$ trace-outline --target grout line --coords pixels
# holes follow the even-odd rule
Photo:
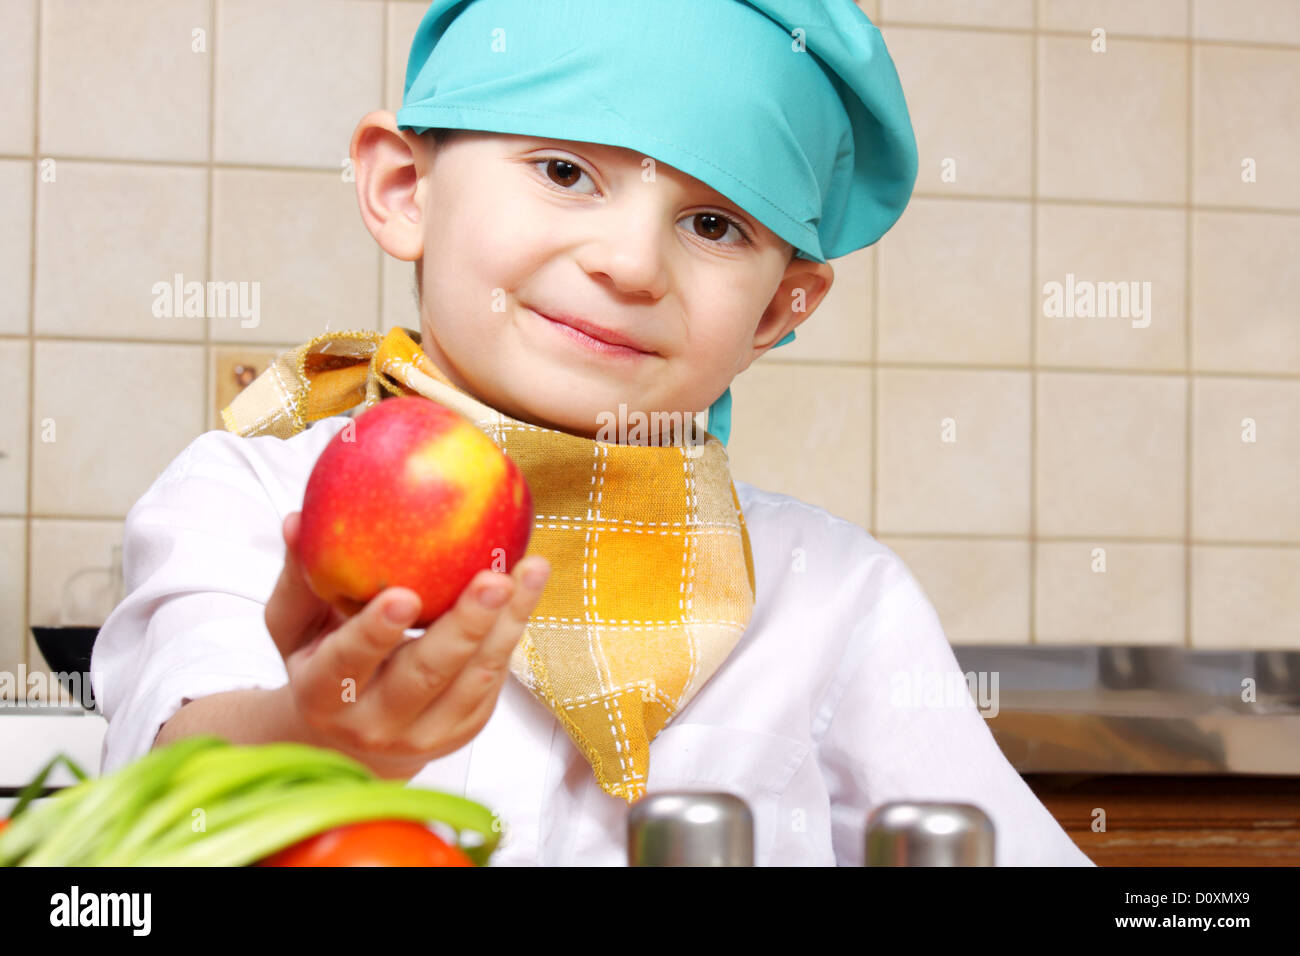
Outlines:
[[[1084,535],[1042,534],[1030,539],[1026,534],[946,531],[935,532],[891,530],[880,531],[881,536],[901,540],[914,539],[940,542],[957,541],[976,543],[1002,542],[1007,543],[1074,544],[1094,544],[1100,541],[1114,544],[1183,547],[1186,538],[1171,536],[1138,536],[1114,534],[1088,534]],[[1191,539],[1196,546],[1206,548],[1259,550],[1274,549],[1300,551],[1300,541],[1291,540],[1210,539]],[[67,515],[52,516],[67,520]],[[91,520],[109,520],[101,517]]]
[[[136,345],[185,346],[204,347],[203,338],[117,337],[95,336],[76,334],[44,334],[36,337],[37,342],[56,342],[80,344],[95,344],[107,346]],[[212,345],[234,348],[247,348],[253,350],[275,347],[290,348],[303,343],[284,342],[219,339],[213,339]],[[0,335],[0,341],[26,341],[26,336],[10,333]]]
[[[1217,203],[1173,202],[1077,197],[961,192],[953,190],[914,190],[911,199],[1027,203],[1036,200],[1043,203],[1094,207],[1117,208],[1183,210],[1190,207],[1197,211],[1247,215],[1300,216],[1300,207],[1250,206]],[[207,170],[212,169],[269,173],[337,174],[335,167],[291,164],[245,163],[234,161],[189,161],[157,159],[145,156],[127,158],[72,154],[49,154],[40,158],[53,159],[57,163],[93,163],[97,165]],[[37,154],[0,152],[0,161],[33,161]]]
[[[380,40],[380,93],[381,101],[388,101],[388,80],[389,70],[388,55],[390,35],[390,4],[385,2],[382,9],[382,16]],[[376,331],[385,332],[385,317],[386,301],[384,277],[384,250],[376,244],[376,256],[378,307],[375,324]],[[353,193],[357,191],[356,178],[359,172],[354,168],[352,172],[354,178]],[[350,140],[349,142],[349,159],[350,157]]]
[[[35,461],[36,372],[35,353],[37,345],[35,319],[37,295],[37,250],[38,194],[40,187],[40,90],[41,84],[43,3],[32,2],[35,12],[34,35],[32,162],[30,182],[29,269],[29,305],[27,341],[28,364],[27,415],[27,473],[24,530],[22,615],[18,643],[19,660],[29,673],[34,669],[35,662],[31,656],[32,522]]]
[[[868,370],[872,400],[870,452],[871,456],[871,488],[869,494],[868,510],[869,530],[873,537],[878,533],[877,501],[879,493],[881,474],[879,453],[881,416],[880,412],[881,396],[879,343],[881,318],[880,269],[881,252],[878,241],[872,255],[871,332],[870,336],[871,348]]]
[[[852,362],[806,357],[797,359],[768,355],[763,360],[775,365],[802,366],[841,369],[883,368],[920,371],[962,371],[1049,372],[1055,374],[1081,374],[1101,376],[1185,378],[1189,373],[1183,368],[1161,369],[1145,367],[1122,368],[1118,367],[962,362],[909,361],[905,360]],[[203,347],[201,340],[148,337],[119,338],[100,336],[46,334],[34,337],[37,342],[56,342],[113,346],[182,346]],[[1191,372],[1197,379],[1241,381],[1281,384],[1300,383],[1300,372],[1266,372],[1208,369]],[[210,344],[216,347],[258,351],[291,349],[301,345],[301,341],[279,340],[271,341],[213,338]],[[10,341],[27,342],[28,336],[10,333],[0,335],[0,342]]]
[[[871,411],[871,486],[868,505],[869,533],[878,539],[880,533],[878,505],[882,473],[880,460],[881,398],[880,328],[881,324],[881,248],[878,240],[873,250],[872,265],[871,320],[869,364],[870,385],[872,398]],[[883,0],[874,4],[872,23],[879,29],[882,24]],[[917,194],[915,188],[908,205]],[[921,173],[918,167],[918,182]]]
[[[1039,364],[1008,364],[965,362],[881,361],[873,364],[879,367],[914,371],[1029,372],[1127,377],[1185,378],[1189,373],[1182,369],[1117,368]],[[1285,384],[1300,382],[1300,373],[1227,371],[1221,370],[1199,370],[1193,373],[1197,379],[1239,381],[1251,381],[1264,383]],[[796,359],[771,357],[771,364],[837,368],[853,368],[864,364],[825,359],[806,358]]]
[[[1103,199],[1043,196],[966,193],[939,191],[917,191],[913,195],[914,199],[978,202],[1000,202],[1026,204],[1035,201],[1045,204],[1054,205],[1146,210],[1158,210],[1181,211],[1191,208],[1195,211],[1231,214],[1258,214],[1284,216],[1300,216],[1300,208],[1266,207],[1255,207],[1224,204]]]
[[[137,166],[143,164],[163,168],[204,170],[210,165],[235,170],[257,172],[339,173],[339,168],[326,165],[317,166],[300,164],[279,164],[263,162],[241,162],[234,160],[211,162],[204,160],[180,160],[157,158],[147,156],[127,157],[115,157],[73,153],[63,154],[52,153],[46,156],[62,162],[82,162],[109,165]],[[0,152],[0,159],[31,159],[29,155]]]
[[[1039,3],[1033,2],[1034,34],[1031,38],[1031,69],[1030,92],[1031,101],[1030,160],[1029,164],[1030,180],[1029,290],[1030,294],[1029,329],[1030,396],[1029,449],[1029,528],[1028,643],[1033,646],[1039,643],[1036,628],[1036,591],[1038,556],[1038,538],[1036,520],[1038,505],[1036,477],[1038,456],[1037,429],[1038,358],[1036,336],[1038,315],[1041,305],[1037,292],[1037,266],[1039,206],[1038,185],[1038,140],[1041,134],[1039,83],[1041,37],[1039,33]]]
[[[876,18],[875,25],[882,27],[964,33],[1016,35],[1032,35],[1055,38],[1089,40],[1091,28],[1066,29],[1062,28],[1019,27],[894,20]],[[1144,42],[1174,44],[1196,43],[1211,46],[1243,46],[1253,50],[1264,49],[1287,51],[1300,50],[1300,43],[1293,43],[1221,38],[1196,37],[1189,20],[1189,27],[1185,35],[1135,33],[1107,30],[1106,41],[1114,39],[1132,42]]]
[[[1192,317],[1194,308],[1192,275],[1193,265],[1193,206],[1195,169],[1194,156],[1195,104],[1195,67],[1197,59],[1197,44],[1189,41],[1186,54],[1187,60],[1185,97],[1186,101],[1185,160],[1185,196],[1186,200],[1184,249],[1185,255],[1185,360],[1188,371],[1186,382],[1184,513],[1184,647],[1193,648],[1192,617],[1193,573],[1192,548],[1193,518],[1193,476],[1195,456],[1194,431],[1195,377],[1193,373],[1193,326]],[[1189,37],[1194,35],[1194,0],[1186,0],[1188,20]]]
[[[214,219],[215,159],[215,113],[217,106],[215,94],[217,45],[217,0],[208,0],[209,112],[208,137],[208,160],[206,170],[206,212],[207,220],[205,232],[205,282],[211,281],[213,273]],[[209,315],[204,320],[204,366],[202,403],[203,413],[201,432],[210,430],[217,411],[215,393],[216,371],[214,367],[216,351],[213,347],[213,317]]]
[[[1300,216],[1300,207],[1246,206],[1228,204],[1047,196],[970,193],[942,190],[938,191],[914,190],[911,199],[981,202],[1029,203],[1035,199],[1041,203],[1093,207],[1184,211],[1188,207],[1200,212],[1248,215]],[[327,167],[257,163],[172,161],[142,157],[128,158],[54,154],[40,157],[54,160],[58,163],[91,163],[99,165],[207,170],[211,168],[244,172],[326,174],[335,175],[338,170]],[[34,161],[34,154],[15,153],[0,153],[0,161]]]
[[[1032,540],[1026,534],[981,532],[939,531],[935,532],[917,531],[881,530],[881,538],[928,540],[940,542],[955,541],[975,543],[1028,543]],[[1036,539],[1039,544],[1085,544],[1100,541],[1129,545],[1184,547],[1187,538],[1171,536],[1139,536],[1112,534],[1069,535],[1063,534],[1040,534]],[[1272,539],[1194,539],[1190,542],[1198,547],[1208,549],[1227,549],[1300,551],[1300,540]],[[20,521],[29,517],[32,521],[123,525],[125,516],[81,513],[39,513],[25,514],[0,512],[0,521]]]

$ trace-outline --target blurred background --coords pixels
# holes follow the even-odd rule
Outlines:
[[[881,28],[902,79],[920,149],[916,193],[902,219],[877,245],[836,261],[834,290],[788,346],[766,355],[733,383],[732,473],[742,481],[807,500],[865,528],[900,555],[930,594],[952,644],[961,647],[1158,648],[1246,654],[1300,650],[1300,3],[1286,0],[865,0],[858,3]],[[0,0],[0,363],[0,547],[0,671],[47,668],[32,627],[97,627],[120,599],[122,522],[132,503],[273,355],[329,329],[418,327],[411,264],[384,256],[361,222],[346,152],[355,123],[371,109],[399,107],[409,41],[427,5],[420,0]],[[154,286],[182,280],[259,283],[261,321],[252,328],[237,317],[156,317]],[[1288,654],[1270,658],[1288,695]]]

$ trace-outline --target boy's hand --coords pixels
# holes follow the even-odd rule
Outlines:
[[[320,743],[355,757],[385,776],[411,778],[429,761],[463,747],[487,723],[508,670],[510,654],[522,635],[549,576],[549,563],[539,555],[520,560],[512,574],[480,570],[453,606],[418,637],[407,639],[404,632],[419,614],[419,597],[411,589],[391,586],[349,619],[311,592],[296,555],[301,512],[293,512],[282,524],[287,553],[282,574],[266,607],[265,623],[286,662],[290,703],[306,732]],[[480,593],[493,587],[504,588],[503,602],[495,609],[479,602]],[[404,598],[410,601],[410,611],[394,622],[385,613]],[[537,583],[526,580],[530,569],[543,572]]]

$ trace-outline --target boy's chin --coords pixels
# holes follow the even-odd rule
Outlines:
[[[546,410],[529,406],[513,410],[501,409],[509,416],[525,423],[546,429],[574,434],[580,437],[592,437],[599,426],[593,423],[589,428],[572,411],[564,412],[557,412],[553,409]]]
[[[584,438],[591,439],[597,435],[602,426],[594,413],[588,418],[578,415],[562,415],[554,417],[539,416],[545,427],[558,431]]]

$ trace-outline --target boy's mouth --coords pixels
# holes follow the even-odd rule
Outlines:
[[[553,317],[530,308],[530,312],[544,320],[547,326],[561,333],[566,340],[582,346],[588,351],[619,358],[641,358],[657,354],[635,344],[627,337],[569,316]]]

